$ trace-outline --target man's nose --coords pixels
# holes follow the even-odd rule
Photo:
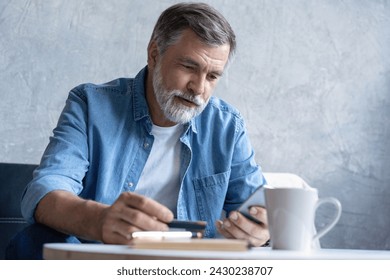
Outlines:
[[[206,79],[205,75],[194,75],[188,84],[188,88],[193,94],[198,95],[203,95],[205,91]]]

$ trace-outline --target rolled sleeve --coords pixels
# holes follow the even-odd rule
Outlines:
[[[57,126],[53,131],[53,135],[50,139],[49,143],[42,157],[40,165],[34,172],[33,179],[28,185],[22,197],[21,208],[23,217],[30,223],[34,223],[34,212],[39,202],[45,195],[54,190],[63,190],[71,192],[78,195],[83,189],[82,182],[89,165],[88,159],[87,112],[87,106],[86,99],[81,92],[76,89],[71,91],[67,100],[65,107],[60,116]]]

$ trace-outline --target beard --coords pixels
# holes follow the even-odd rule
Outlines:
[[[188,92],[184,92],[179,90],[168,90],[164,88],[161,73],[161,64],[162,63],[158,62],[155,68],[153,75],[153,83],[154,95],[160,107],[163,112],[165,117],[172,122],[180,124],[184,124],[189,122],[203,111],[207,104],[209,100],[203,100],[201,96],[192,94]],[[185,105],[179,100],[180,98],[190,102],[196,106],[190,107]]]

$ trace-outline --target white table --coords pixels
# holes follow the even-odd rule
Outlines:
[[[390,260],[390,251],[368,250],[325,249],[316,250],[308,253],[278,250],[273,250],[269,248],[254,248],[244,252],[208,251],[167,250],[159,250],[133,249],[126,245],[87,244],[77,244],[51,243],[44,245],[43,253],[44,259],[51,259],[64,260],[68,259],[79,260],[85,259],[90,260],[94,260],[98,259],[105,260],[122,260],[129,259],[138,260],[161,259],[182,259],[186,260],[195,259],[201,260],[210,259],[238,260],[243,259],[252,260],[284,260],[288,259],[295,260],[339,260],[343,259],[350,260],[357,260],[361,259],[374,260]]]

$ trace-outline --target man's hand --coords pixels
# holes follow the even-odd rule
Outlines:
[[[174,217],[172,212],[168,208],[153,200],[137,194],[128,192],[123,192],[114,204],[104,210],[100,226],[101,230],[101,238],[104,243],[119,244],[128,244],[131,239],[131,233],[135,231],[146,230],[164,231],[169,229],[166,223],[171,222]]]
[[[249,241],[251,245],[256,246],[262,246],[268,241],[270,237],[268,229],[267,214],[266,209],[261,207],[252,206],[249,213],[254,217],[262,223],[259,224],[255,223],[236,211],[231,212],[228,218],[227,218],[222,221],[218,220],[216,224],[218,230],[224,237],[229,238],[240,239],[244,239]]]

